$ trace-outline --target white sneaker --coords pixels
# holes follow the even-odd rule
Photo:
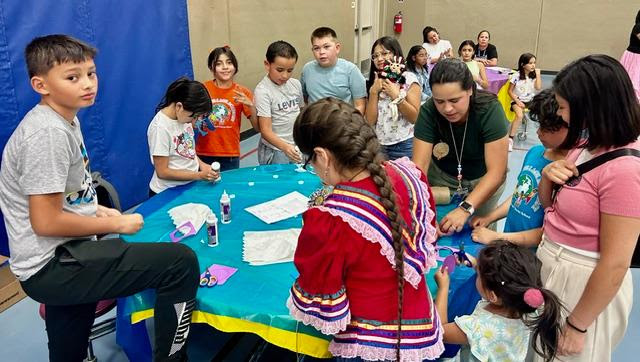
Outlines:
[[[508,151],[511,152],[513,151],[513,146],[514,142],[513,137],[512,139],[510,136],[509,141]]]

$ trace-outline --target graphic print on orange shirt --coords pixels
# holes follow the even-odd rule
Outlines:
[[[234,101],[237,91],[241,92],[245,94],[247,98],[252,99],[253,95],[249,89],[235,83],[229,88],[219,88],[212,79],[204,83],[211,97],[213,107],[212,112],[209,118],[215,129],[213,131],[209,130],[207,134],[203,136],[199,136],[196,141],[196,151],[198,155],[206,156],[227,157],[236,157],[240,155],[240,129],[242,114],[250,118],[251,111],[249,107],[240,103]]]
[[[220,98],[212,99],[212,111],[209,116],[209,118],[213,124],[215,128],[233,128],[236,121],[236,110],[234,106],[228,99]]]

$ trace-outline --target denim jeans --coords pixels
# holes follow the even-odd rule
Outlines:
[[[224,171],[228,170],[237,169],[239,168],[239,161],[240,161],[239,157],[231,157],[211,156],[197,155],[204,163],[210,164],[216,161],[220,163],[221,167],[220,171]]]
[[[413,150],[413,137],[395,144],[389,145],[382,145],[383,152],[389,160],[394,160],[405,156],[411,159]]]
[[[289,158],[283,151],[269,147],[264,144],[261,141],[258,146],[257,154],[258,160],[259,165],[281,164],[288,164],[293,162]]]

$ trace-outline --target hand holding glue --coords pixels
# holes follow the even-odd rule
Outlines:
[[[299,162],[296,162],[296,167],[295,171],[298,172],[302,173],[307,171],[303,168],[303,156],[298,146],[295,146],[295,150],[297,153],[299,157]]]
[[[215,173],[215,177],[213,180],[214,184],[216,182],[219,182],[221,179],[220,169],[221,167],[220,163],[216,161],[211,164],[211,168],[214,173]]]
[[[300,163],[301,161],[300,152],[297,146],[289,144],[287,144],[282,150],[289,159],[291,161],[296,163]]]

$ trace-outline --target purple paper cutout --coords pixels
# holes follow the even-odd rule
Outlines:
[[[452,252],[452,254],[455,254],[457,252],[459,252],[459,249],[453,247],[447,246],[443,246],[439,245],[435,247],[437,251],[444,250],[448,250]],[[438,254],[436,257],[436,260],[442,262],[445,260],[445,257],[443,257]]]
[[[179,226],[172,232],[171,232],[169,236],[172,242],[178,242],[185,238],[196,234],[196,231],[194,225],[190,222],[192,221],[186,221],[186,222]],[[190,229],[185,233],[180,230],[186,227]],[[183,235],[178,237],[175,235],[179,232],[183,234]]]
[[[211,275],[216,277],[217,281],[217,285],[222,285],[238,270],[236,268],[217,264],[213,264],[207,269]],[[200,278],[204,278],[206,271],[201,274]]]
[[[457,262],[456,259],[457,258],[453,255],[450,255],[446,257],[443,262],[443,267],[446,267],[448,271],[449,274],[451,274],[455,271]]]

